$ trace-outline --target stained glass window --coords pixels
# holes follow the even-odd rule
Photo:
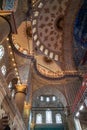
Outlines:
[[[16,97],[15,96],[15,90],[13,88],[12,93],[12,98]]]
[[[40,100],[43,101],[44,99],[43,95],[42,97],[41,95]]]
[[[36,124],[42,124],[42,115],[40,113],[36,115]]]
[[[4,54],[4,48],[1,44],[0,47],[0,58],[1,60]]]
[[[6,73],[6,66],[4,64],[1,68],[1,71],[4,76]]]
[[[52,112],[49,108],[46,112],[46,123],[52,123]]]
[[[52,98],[52,101],[56,101],[56,97],[54,95]]]
[[[10,82],[8,86],[9,89],[13,88],[12,87],[12,82]]]
[[[56,122],[57,124],[61,124],[62,122],[61,114],[57,113],[59,114],[56,114]]]
[[[84,101],[86,106],[87,108],[87,99],[86,97]]]
[[[49,102],[50,101],[50,97],[46,97],[46,102]]]

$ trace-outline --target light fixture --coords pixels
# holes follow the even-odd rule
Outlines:
[[[15,62],[13,65],[14,66],[16,66]]]
[[[19,78],[21,77],[17,76],[18,80],[19,80]]]
[[[6,40],[9,41],[9,38],[7,36]]]
[[[15,68],[15,71],[17,71],[17,68]]]
[[[12,60],[13,61],[15,61],[13,57]]]
[[[16,72],[17,77],[18,76],[18,72]]]
[[[12,52],[10,52],[10,55],[12,55]]]
[[[83,110],[84,106],[82,104],[79,109],[79,110]]]
[[[22,81],[18,80],[18,84],[21,84],[21,82]]]
[[[76,116],[77,118],[80,114],[78,111],[76,114]]]
[[[11,47],[9,44],[8,48],[10,49]]]

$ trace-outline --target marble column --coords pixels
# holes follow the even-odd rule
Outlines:
[[[26,85],[24,84],[18,84],[17,83],[16,88],[15,101],[18,107],[21,114],[23,115],[24,104],[26,93]]]

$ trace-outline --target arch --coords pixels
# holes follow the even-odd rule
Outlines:
[[[51,86],[43,86],[43,87],[36,90],[33,94],[33,103],[37,102],[37,98],[35,98],[41,96],[39,95],[44,95],[44,94],[49,96],[50,95],[54,95],[59,99],[58,101],[57,99],[56,103],[59,104],[59,101],[60,99],[61,104],[62,103],[65,108],[67,106],[67,102],[65,97],[63,93],[57,89],[57,86],[53,86],[49,85]]]
[[[64,38],[63,43],[64,41],[63,45],[64,53],[64,63],[65,65],[63,66],[67,67],[64,69],[68,71],[72,70],[75,70],[76,69],[75,64],[73,58],[73,46],[72,48],[73,42],[73,29],[75,28],[73,28],[76,15],[78,12],[82,4],[83,0],[76,0],[78,1],[74,0],[70,2],[70,5],[67,11],[66,16],[64,20]]]

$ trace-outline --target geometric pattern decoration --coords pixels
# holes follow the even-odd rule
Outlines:
[[[3,5],[2,6],[3,10],[11,10],[15,12],[17,8],[18,2],[18,0],[5,0],[7,1],[3,1]]]
[[[45,0],[41,0],[43,1],[40,1],[36,7],[36,9],[34,6],[34,11],[32,21],[32,28],[33,38],[34,46],[38,48],[41,52],[48,56],[48,57],[57,61],[61,61],[61,55],[63,52],[63,34],[64,18],[65,13],[68,3],[69,0],[49,0],[51,1]]]
[[[13,8],[14,4],[14,1],[16,0],[9,0],[11,1],[7,0],[6,0],[6,4],[4,9],[7,10],[11,10]]]

